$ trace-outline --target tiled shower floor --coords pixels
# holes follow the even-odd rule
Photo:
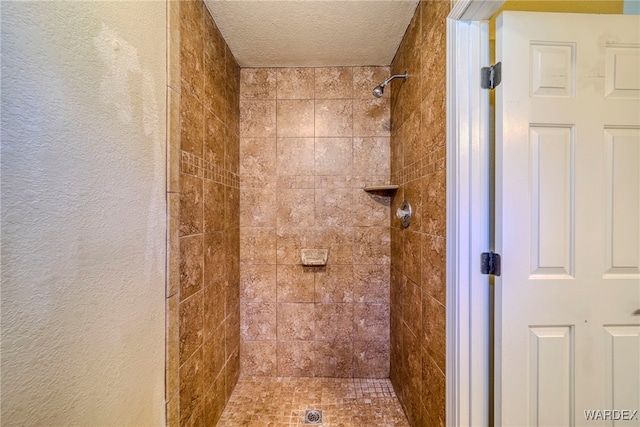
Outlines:
[[[217,425],[219,427],[236,427],[240,426],[267,427],[304,426],[305,409],[323,410],[323,427],[410,427],[393,390],[391,383],[388,379],[292,378],[241,377]]]

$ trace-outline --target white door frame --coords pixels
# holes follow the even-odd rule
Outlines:
[[[489,250],[489,104],[488,93],[480,88],[480,68],[489,64],[489,47],[488,20],[500,7],[505,0],[459,0],[454,3],[447,21],[447,259],[447,313],[446,418],[448,426],[488,426],[490,398],[490,319],[489,278],[480,273],[480,254]]]

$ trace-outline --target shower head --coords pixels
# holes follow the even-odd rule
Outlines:
[[[380,85],[378,85],[373,91],[373,95],[378,98],[382,97],[383,96],[384,86]]]
[[[373,90],[373,95],[378,98],[382,97],[383,95],[384,87],[391,81],[396,78],[403,78],[405,81],[408,75],[406,70],[404,74],[400,74],[394,75],[389,78],[379,85]]]

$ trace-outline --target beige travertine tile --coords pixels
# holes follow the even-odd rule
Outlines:
[[[239,228],[232,228],[225,231],[226,247],[226,261],[227,265],[225,269],[227,274],[233,274],[237,275],[239,284],[239,274],[240,252],[240,237]]]
[[[239,273],[237,277],[233,277],[231,274],[226,276],[225,283],[225,314],[231,317],[235,321],[240,319],[235,319],[235,316],[239,316],[240,298]]]
[[[277,71],[277,99],[313,99],[314,95],[314,68],[279,68]]]
[[[224,295],[226,282],[224,277],[220,277],[214,280],[213,280],[211,285],[204,288],[204,307],[203,334],[205,339],[209,339],[212,333],[218,329],[219,329],[225,317],[225,300]]]
[[[263,264],[276,264],[276,237],[275,228],[244,228],[240,238],[240,261],[244,263]]]
[[[247,341],[266,340],[276,340],[276,303],[241,303],[241,319],[240,334],[243,340]]]
[[[279,341],[277,345],[277,375],[280,377],[295,376],[312,377],[314,374],[314,341]]]
[[[388,264],[390,261],[390,230],[385,227],[356,227],[354,238],[354,264]]]
[[[180,215],[180,235],[183,236],[202,233],[203,229],[203,179],[187,174],[181,174]]]
[[[373,194],[366,192],[361,188],[353,188],[353,226],[362,227],[385,227],[389,226],[390,210],[391,199],[390,197]]]
[[[198,156],[202,156],[203,151],[203,136],[204,110],[201,103],[197,98],[183,88],[180,96],[181,126],[181,132],[180,139],[181,149]]]
[[[204,205],[204,209],[203,213],[204,219],[204,232],[211,232],[224,229],[225,207],[225,190],[223,185],[206,179],[204,181],[204,193],[203,197]]]
[[[315,189],[315,211],[316,225],[326,227],[347,227],[352,226],[353,222],[352,216],[353,194],[351,189]]]
[[[174,295],[166,299],[166,354],[165,393],[165,399],[168,403],[179,391],[179,356],[180,334],[179,301],[178,295]]]
[[[275,175],[276,171],[276,138],[242,138],[240,141],[240,150],[242,154],[240,161],[240,173],[244,175]]]
[[[354,341],[353,345],[354,347],[354,377],[359,378],[387,378],[389,375],[389,341]]]
[[[233,96],[225,82],[224,77],[219,71],[220,62],[220,58],[209,54],[205,54],[204,59],[204,98],[203,100],[204,108],[214,114],[218,119],[224,123],[228,123],[231,116],[229,101],[230,97]]]
[[[314,339],[314,315],[315,309],[314,304],[310,303],[278,303],[277,328],[277,337],[279,342],[285,341],[302,340],[310,341]]]
[[[203,285],[203,271],[204,267],[203,250],[203,235],[195,235],[197,236],[184,237],[180,238],[180,297],[182,301],[196,292],[202,289]]]
[[[390,169],[391,173],[397,172],[401,170],[404,166],[403,145],[403,136],[401,132],[402,128],[401,129],[400,124],[392,115],[392,126],[390,144]]]
[[[205,389],[214,383],[215,380],[222,371],[225,363],[225,328],[221,324],[208,339],[205,339],[203,346],[203,377]]]
[[[334,341],[330,342],[320,341],[315,341],[315,352],[314,356],[315,362],[315,377],[350,378],[353,376],[353,343],[350,341]]]
[[[240,152],[239,143],[239,137],[236,132],[227,129],[226,136],[227,134],[227,142],[225,146],[225,169],[235,174],[239,173]]]
[[[167,192],[180,192],[180,170],[181,148],[181,134],[182,130],[180,121],[181,117],[181,106],[180,87],[174,88],[168,88],[167,93],[167,102],[168,106],[167,119]]]
[[[352,227],[324,227],[313,229],[311,245],[306,247],[328,249],[329,251],[328,265],[349,264],[353,264],[353,245],[354,235]]]
[[[347,175],[317,175],[313,178],[315,179],[314,188],[354,188],[354,177]]]
[[[277,341],[243,341],[241,344],[241,351],[242,355],[241,362],[241,371],[243,375],[262,376],[270,376],[275,377],[277,365],[276,352]]]
[[[422,370],[423,378],[423,403],[429,415],[429,421],[432,425],[441,426],[445,425],[446,392],[445,387],[445,376],[438,368],[436,364],[430,356],[426,355],[423,358],[423,366]]]
[[[299,378],[283,377],[269,378],[254,376],[242,376],[218,425],[222,427],[245,425],[300,426],[304,425],[304,408],[323,409],[323,426],[341,426],[358,427],[366,425],[404,427],[409,425],[388,379],[326,378]],[[256,395],[265,396],[261,399],[254,399]]]
[[[410,280],[406,280],[402,289],[401,301],[402,307],[402,317],[405,323],[413,335],[420,336],[422,331],[423,319],[429,315],[425,312],[423,317],[423,304],[424,304],[420,287]]]
[[[277,212],[277,223],[278,227],[306,227],[313,226],[315,221],[314,210],[314,191],[309,189],[278,189]]]
[[[307,228],[303,227],[279,227],[277,231],[277,264],[299,264],[301,260],[300,255],[300,249],[314,247],[311,234]]]
[[[418,232],[422,230],[422,219],[424,216],[423,190],[425,183],[425,178],[421,178],[408,182],[404,187],[404,199],[410,203],[412,208],[412,214],[411,223],[407,230],[409,231]]]
[[[205,418],[205,422],[207,426],[215,426],[222,414],[224,410],[226,402],[225,396],[226,392],[225,387],[225,372],[223,371],[214,381],[210,388],[205,395],[205,404],[204,408]]]
[[[421,264],[422,260],[421,239],[421,234],[412,231],[404,230],[403,248],[404,274],[412,281],[418,285],[420,285],[421,277]]]
[[[180,30],[181,78],[183,87],[185,87],[199,99],[202,99],[203,65],[203,45],[202,41],[203,35],[203,8],[204,6],[202,2],[180,2],[179,10],[180,14]]]
[[[361,341],[388,341],[389,337],[389,304],[376,304],[372,303],[360,304],[354,304],[354,340]]]
[[[328,67],[324,68],[315,68],[315,99],[341,99],[352,98],[353,94],[353,71],[351,67]]]
[[[390,116],[390,102],[388,98],[373,98],[369,99],[360,99],[354,100],[353,107],[353,135],[359,137],[371,137],[375,136],[386,137],[390,136],[391,125]]]
[[[353,169],[355,175],[389,175],[390,171],[390,141],[389,137],[355,137],[353,140]]]
[[[325,303],[344,303],[353,302],[353,266],[349,265],[332,265],[318,270],[315,274],[315,301]]]
[[[176,395],[170,400],[166,404],[166,419],[167,417],[166,423],[168,427],[179,427],[180,420],[179,419],[180,415],[179,410],[179,395]]]
[[[272,68],[242,68],[240,74],[240,95],[241,99],[275,99],[276,91],[276,69]]]
[[[314,138],[279,138],[277,141],[277,175],[314,175]]]
[[[396,213],[401,206],[404,200],[406,200],[405,193],[406,183],[399,187],[391,201],[391,212]],[[390,225],[392,229],[397,229],[399,230],[404,229],[402,225],[401,221],[397,216],[392,214],[391,217]]]
[[[316,340],[325,341],[344,341],[353,339],[353,304],[331,304],[315,304],[315,318]]]
[[[314,104],[313,100],[277,100],[277,136],[281,138],[284,137],[314,137]]]
[[[389,67],[353,67],[354,93],[354,98],[370,99],[373,97],[372,92],[374,88],[386,80],[390,75],[390,71]],[[390,91],[387,87],[383,95],[383,99],[390,99]]]
[[[198,349],[180,368],[180,390],[179,394],[180,402],[179,406],[180,410],[180,425],[186,424],[189,420],[198,410],[198,405],[202,402],[204,385],[203,384],[203,359],[202,350]]]
[[[240,267],[240,296],[242,302],[276,302],[276,265],[264,265],[242,264]]]
[[[228,360],[227,364],[225,367],[225,399],[228,401],[239,378],[240,374],[239,348],[235,348],[232,355]]]
[[[226,62],[225,71],[225,78],[227,82],[235,87],[239,90],[240,72],[240,68],[235,58],[228,45],[225,44],[225,64]]]
[[[244,190],[246,188],[277,188],[277,183],[278,177],[274,176],[256,176],[240,175],[240,188]]]
[[[315,149],[314,153],[315,159],[315,175],[351,175],[352,171],[352,138],[315,138]]]
[[[315,137],[353,137],[353,101],[350,99],[338,99],[334,100],[315,100]]]
[[[211,57],[215,62],[215,69],[219,70],[223,70],[225,66],[224,62],[225,46],[225,42],[216,24],[211,16],[205,6],[204,11],[203,43],[203,47],[205,55]]]
[[[423,319],[424,343],[430,357],[433,358],[440,370],[444,372],[446,369],[445,363],[446,357],[446,331],[445,324],[446,312],[445,307],[430,296],[426,295],[423,300],[423,308],[424,314]]]
[[[354,291],[354,301],[361,303],[384,303],[389,301],[390,266],[387,264],[383,265],[377,264],[371,265],[353,265]]]
[[[307,175],[283,175],[277,177],[277,183],[276,185],[278,189],[311,189],[315,188],[315,177]]]
[[[398,228],[391,228],[391,240],[390,244],[391,252],[391,264],[393,268],[400,272],[404,272],[404,263],[403,258],[404,252],[403,245],[404,235],[403,231]],[[392,210],[393,213],[393,207]]]
[[[444,237],[446,234],[446,172],[442,170],[429,175],[425,179],[425,183],[423,197],[425,207],[424,212],[423,224],[423,229],[426,233],[433,234]]]
[[[168,214],[167,223],[167,266],[166,297],[176,295],[180,288],[180,246],[179,242],[180,214],[180,193],[167,193],[167,210]]]
[[[240,227],[272,227],[276,225],[276,193],[275,189],[247,188],[240,193]]]
[[[224,232],[218,231],[220,232],[206,233],[204,236],[204,286],[208,286],[214,283],[215,280],[225,275],[225,269],[227,258],[226,256],[228,248],[226,246],[226,241]]]
[[[181,39],[180,35],[181,21],[179,1],[167,2],[167,86],[171,89],[179,91],[181,84]]]
[[[255,100],[249,101],[240,101],[240,114],[242,118],[240,125],[240,138],[253,137],[258,137],[267,138],[276,136],[276,101]]]
[[[422,284],[423,290],[444,305],[446,301],[446,239],[443,237],[433,236],[425,233],[422,237],[423,256],[422,269]]]
[[[225,228],[238,228],[240,224],[239,216],[240,206],[240,193],[239,188],[229,186],[225,186]]]
[[[229,315],[223,324],[225,328],[225,355],[227,362],[225,368],[228,372],[230,364],[238,364],[238,366],[232,366],[232,370],[239,369],[239,360],[237,360],[239,351],[241,326],[240,313],[240,309],[234,309]],[[236,373],[232,373],[232,377],[236,377]],[[233,388],[228,382],[226,386]]]
[[[422,129],[426,128],[426,126],[421,126],[421,111],[419,107],[418,110],[414,111],[403,124],[400,131],[402,136],[403,144],[404,165],[407,166],[419,161],[426,153],[425,148],[426,142],[424,137],[422,134]]]
[[[277,265],[277,301],[294,303],[303,302],[314,302],[314,274],[313,269],[303,267],[302,265]]]
[[[408,418],[413,419],[420,419],[421,406],[421,401],[420,397],[422,392],[422,352],[419,337],[408,331],[403,337],[404,343],[407,353],[407,360],[406,364],[407,370],[407,379],[405,383],[408,387],[405,400]]]
[[[204,132],[204,138],[203,159],[219,167],[224,167],[225,157],[225,144],[228,138],[228,131],[224,125],[214,114],[207,110],[204,113],[204,121],[205,125]]]
[[[179,356],[180,364],[184,363],[202,344],[203,336],[203,292],[201,291],[184,300],[179,305]]]

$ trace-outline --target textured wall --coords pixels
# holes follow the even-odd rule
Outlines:
[[[377,99],[371,95],[371,90],[388,76],[388,67],[344,67],[339,68],[279,68],[243,69],[241,73],[241,210],[241,365],[243,375],[286,376],[387,377],[389,368],[389,266],[390,260],[389,197],[375,198],[361,190],[365,185],[389,183],[389,97]],[[300,264],[300,248],[326,248],[330,251],[327,267],[304,268]]]
[[[446,69],[446,18],[450,7],[448,1],[433,0],[420,2],[392,64],[392,73],[409,72],[406,82],[392,82],[392,107],[391,164],[392,182],[402,185],[393,201],[391,221],[391,380],[412,425],[445,426],[445,268],[446,194],[445,151],[446,129],[445,93]],[[394,214],[404,199],[410,202],[415,212],[411,225],[404,230]]]
[[[238,127],[239,68],[203,2],[198,1],[169,1],[169,108],[168,205],[169,217],[168,247],[167,332],[167,382],[166,387],[168,425],[215,425],[239,377],[239,201],[238,156],[239,150]]]
[[[3,425],[164,425],[164,244],[165,226],[166,4],[162,2],[2,2],[1,126],[2,268],[1,416]]]

